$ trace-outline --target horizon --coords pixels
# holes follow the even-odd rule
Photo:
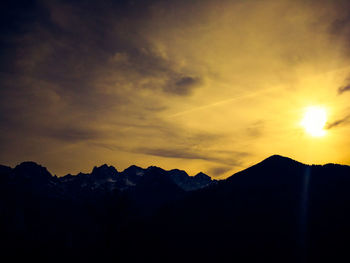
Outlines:
[[[273,157],[279,157],[300,163],[304,165],[311,166],[322,166],[329,165],[350,166],[345,164],[328,162],[323,164],[313,163],[305,163],[286,156],[281,155],[277,154],[273,154],[249,166],[237,171],[232,174],[222,178],[215,177],[202,171],[198,171],[193,174],[188,173],[185,169],[174,168],[166,169],[165,168],[153,165],[145,166],[144,167],[133,164],[121,169],[113,164],[103,163],[98,165],[94,165],[90,170],[80,171],[59,175],[51,172],[49,167],[46,166],[34,161],[26,161],[20,162],[12,166],[5,165],[0,163],[0,165],[6,166],[12,169],[19,165],[23,163],[34,163],[42,167],[46,168],[49,173],[53,176],[62,177],[69,175],[75,176],[81,173],[86,174],[92,173],[95,168],[99,168],[105,165],[115,168],[119,174],[120,173],[123,172],[129,168],[135,166],[144,170],[145,170],[151,167],[156,167],[161,169],[167,172],[175,170],[184,171],[188,176],[193,177],[198,174],[203,173],[209,177],[214,180],[224,180],[236,174],[246,170],[251,167],[259,164]]]

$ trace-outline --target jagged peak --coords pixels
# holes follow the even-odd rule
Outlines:
[[[111,172],[116,173],[118,172],[116,168],[112,166],[108,166],[107,164],[104,164],[100,166],[94,166],[94,167],[91,173],[93,174],[96,173],[103,171],[107,171]]]
[[[211,177],[206,174],[202,172],[197,173],[194,177],[197,178],[211,180]]]
[[[152,170],[165,171],[165,170],[157,166],[150,166],[145,170]]]
[[[140,166],[132,165],[130,166],[123,171],[123,172],[127,171],[140,170],[144,170],[144,168],[138,167]]]
[[[173,169],[168,171],[170,172],[168,173],[173,174],[177,174],[187,176],[189,176],[186,171],[178,169]]]

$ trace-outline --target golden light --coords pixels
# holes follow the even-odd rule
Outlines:
[[[318,106],[309,106],[311,107],[307,107],[303,118],[301,122],[301,124],[307,133],[314,137],[321,137],[323,136],[327,133],[324,129],[325,125],[327,121],[327,115],[326,110],[324,107]]]

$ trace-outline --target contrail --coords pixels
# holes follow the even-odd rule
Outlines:
[[[265,89],[260,91],[255,92],[239,96],[225,100],[219,101],[214,103],[201,106],[197,107],[187,110],[172,114],[168,116],[170,118],[180,116],[189,113],[202,110],[208,108],[217,106],[234,101],[238,99],[251,97],[267,92],[272,90],[276,90],[281,88],[279,85],[278,87]],[[350,66],[346,65],[348,66],[344,66],[333,69],[327,70],[324,72],[316,74],[312,74],[312,76],[310,77],[306,77],[307,79],[312,77],[324,75],[326,73],[331,73],[350,68]]]
[[[271,88],[267,89],[264,89],[264,90],[251,93],[239,96],[224,100],[220,101],[214,103],[201,106],[197,107],[184,111],[172,114],[173,115],[169,115],[170,118],[180,116],[189,113],[202,110],[205,109],[217,106],[234,101],[238,99],[246,98],[256,96],[263,93],[273,90],[278,89],[276,88]]]

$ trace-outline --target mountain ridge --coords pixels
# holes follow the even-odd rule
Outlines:
[[[279,162],[281,160],[285,162],[289,161],[300,164],[310,166],[326,166],[333,165],[338,166],[349,167],[350,165],[334,163],[316,164],[307,164],[285,156],[277,154],[274,154],[253,165],[237,172],[223,179],[214,179],[217,180],[225,180],[233,176],[253,167],[270,162],[273,163]],[[102,168],[103,169],[109,168],[118,171],[113,165],[109,165],[105,163],[99,166],[95,165],[92,169],[90,173],[77,172],[77,174],[73,174],[69,173],[61,176],[52,175],[47,168],[33,161],[24,161],[12,167],[7,165],[0,164],[0,172],[4,169],[8,170],[9,168],[14,169],[18,166],[25,164],[30,164],[39,166],[45,168],[49,172],[52,177],[62,178],[68,176],[76,176],[85,174],[91,174],[94,172],[94,168],[98,170]],[[195,177],[200,174],[204,174],[204,175],[208,176],[214,180],[212,177],[202,172],[201,171],[194,175],[188,175],[186,171],[180,169],[174,168],[175,169],[166,170],[160,167],[152,165],[145,168],[140,167],[136,165],[131,165],[120,172],[124,172],[130,170],[145,170],[149,169],[158,168],[163,170],[169,172],[173,171],[184,172],[190,177]]]
[[[110,165],[95,166],[90,173],[57,177],[50,175],[45,167],[27,162],[13,168],[0,165],[0,240],[5,249],[14,250],[29,248],[34,254],[58,249],[67,253],[87,256],[92,253],[123,257],[130,261],[130,257],[140,260],[148,256],[157,256],[161,257],[178,256],[180,260],[189,256],[198,259],[231,258],[239,262],[257,262],[262,260],[266,262],[319,262],[323,260],[338,262],[343,258],[349,258],[348,253],[350,230],[350,166],[333,164],[319,165],[307,165],[279,155],[274,155],[223,180],[214,181],[207,175],[200,173],[192,178],[184,171],[176,169],[167,171],[155,166],[144,169],[136,166],[131,166],[120,172]]]

